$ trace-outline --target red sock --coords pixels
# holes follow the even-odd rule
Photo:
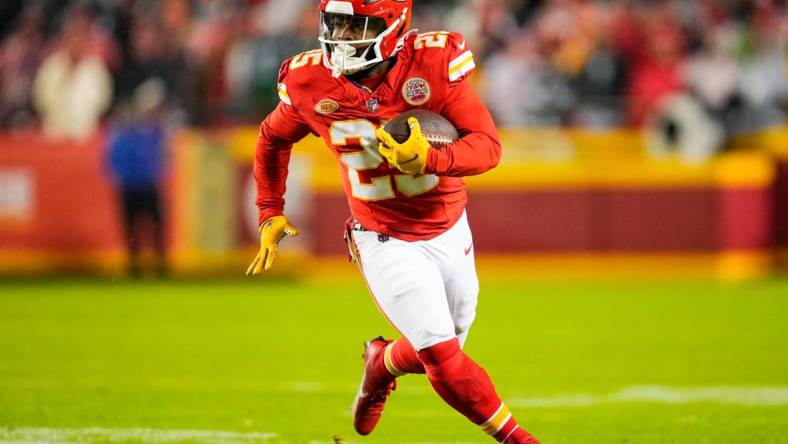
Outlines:
[[[513,430],[509,432],[509,436],[508,437],[500,433],[495,436],[496,439],[505,444],[540,444],[538,440],[529,433],[518,426],[515,426]]]
[[[400,376],[406,374],[425,374],[424,366],[420,360],[413,346],[405,338],[401,338],[386,346],[380,362],[387,372],[395,376]]]
[[[462,351],[456,338],[419,351],[418,355],[423,363],[428,377],[433,387],[443,400],[501,443],[508,437],[511,443],[539,443],[535,439],[529,440],[530,435],[520,428],[504,403],[500,399],[488,374]]]

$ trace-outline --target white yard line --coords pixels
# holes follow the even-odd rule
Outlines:
[[[511,407],[580,407],[607,404],[630,403],[659,403],[668,404],[713,403],[733,405],[760,406],[781,406],[788,405],[788,387],[679,387],[657,386],[633,386],[608,394],[570,394],[547,397],[518,397],[508,399],[507,404]]]
[[[278,437],[276,433],[257,432],[252,433],[204,430],[181,430],[130,428],[36,428],[30,427],[16,428],[0,427],[0,444],[82,444],[139,442],[149,444],[179,444],[183,443],[196,444],[264,444],[281,441],[271,441]],[[338,440],[328,441],[309,441],[308,444],[364,444],[360,441],[354,441],[342,439]],[[409,442],[405,444],[479,444],[474,442]]]
[[[610,404],[633,403],[687,404],[694,403],[712,403],[751,406],[788,406],[788,387],[681,387],[659,386],[633,386],[608,394],[569,394],[546,397],[517,397],[508,399],[507,404],[514,408],[565,407],[581,407]],[[183,443],[206,444],[268,444],[277,438],[277,434],[270,432],[244,432],[201,430],[180,430],[133,428],[44,428],[26,427],[18,428],[0,427],[0,444],[83,444],[139,442],[149,444],[178,444]],[[304,383],[294,388],[303,391],[320,391],[320,387]],[[342,444],[358,444],[357,442],[341,440]],[[313,441],[309,444],[321,444],[325,441]],[[453,444],[449,443],[422,443],[411,444]],[[334,444],[326,440],[325,444]]]
[[[275,433],[259,432],[251,433],[224,431],[192,430],[177,430],[134,428],[122,429],[106,428],[0,428],[0,444],[77,444],[110,443],[133,441],[148,443],[182,443],[213,444],[255,444],[268,442],[277,436]]]

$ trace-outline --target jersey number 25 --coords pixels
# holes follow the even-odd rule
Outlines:
[[[359,140],[361,151],[341,154],[340,159],[348,168],[348,176],[353,196],[358,199],[366,201],[376,201],[396,198],[395,189],[407,197],[413,197],[428,192],[439,184],[439,178],[433,174],[415,175],[409,174],[385,175],[371,178],[369,183],[362,183],[359,171],[373,170],[379,168],[385,161],[378,151],[378,142],[375,124],[365,119],[352,120],[334,122],[329,131],[333,146],[347,146],[351,139]]]

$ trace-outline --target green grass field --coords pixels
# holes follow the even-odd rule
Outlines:
[[[354,434],[349,409],[360,376],[362,341],[379,334],[392,334],[359,281],[326,285],[258,281],[230,282],[0,282],[0,443],[283,443],[480,443],[493,442],[448,407],[434,394],[423,376],[403,376],[377,431],[365,439]],[[788,443],[788,280],[737,284],[693,283],[507,283],[483,281],[479,313],[465,350],[487,369],[518,419],[546,443],[575,443]]]

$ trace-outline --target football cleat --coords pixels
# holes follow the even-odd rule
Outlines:
[[[377,359],[382,359],[381,354],[384,350],[386,345],[392,342],[380,337],[365,342],[365,349],[362,356],[364,360],[364,370],[359,390],[353,402],[352,409],[354,420],[354,429],[361,435],[367,435],[373,431],[381,416],[386,402],[391,392],[396,389],[396,378],[380,366],[375,364]]]

